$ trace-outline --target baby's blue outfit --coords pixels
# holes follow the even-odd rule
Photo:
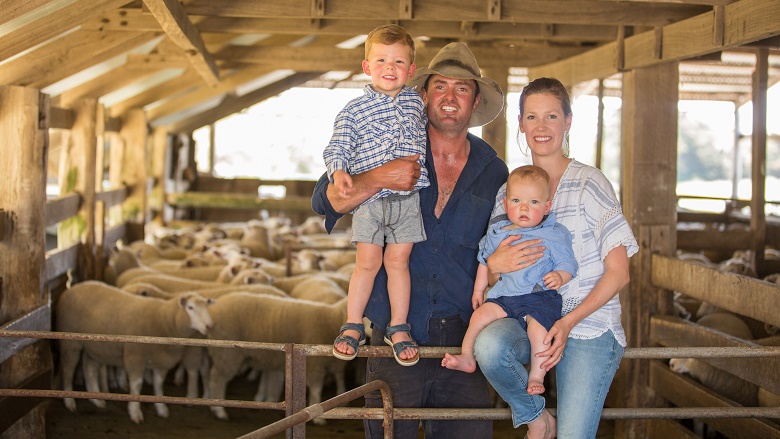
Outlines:
[[[486,235],[480,244],[478,259],[480,263],[485,264],[487,259],[496,249],[504,239],[510,236],[523,235],[520,240],[512,244],[540,238],[545,249],[543,256],[528,268],[502,274],[488,293],[487,301],[498,304],[507,312],[508,316],[519,319],[521,324],[525,327],[524,315],[530,314],[549,331],[553,323],[561,317],[562,300],[555,290],[547,290],[544,285],[543,276],[552,271],[561,270],[571,273],[572,277],[576,276],[578,265],[573,252],[571,234],[566,227],[556,222],[555,213],[550,213],[535,227],[504,230],[503,228],[512,224],[509,220],[502,220],[490,226]]]

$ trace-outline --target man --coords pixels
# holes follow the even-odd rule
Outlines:
[[[468,128],[487,124],[496,117],[504,105],[503,92],[493,80],[482,76],[473,53],[462,43],[450,43],[433,58],[428,68],[419,68],[408,84],[419,91],[425,101],[429,121],[426,166],[431,182],[430,187],[420,190],[420,204],[427,240],[414,245],[410,258],[411,300],[408,317],[412,338],[422,346],[460,346],[472,311],[471,297],[478,264],[476,256],[479,241],[485,233],[498,188],[507,180],[508,168],[487,143],[468,132]],[[439,358],[423,358],[415,366],[401,367],[391,358],[368,358],[367,381],[383,380],[391,387],[395,408],[490,408],[487,382],[481,373],[468,374],[443,368]],[[323,175],[313,193],[312,206],[315,212],[326,216],[326,226],[329,232],[341,214],[349,211],[381,189],[410,190],[420,175],[419,165],[414,157],[398,159],[353,177],[353,194],[348,197],[339,194]],[[492,421],[422,420],[426,438],[492,438]],[[384,330],[390,319],[386,272],[380,269],[365,314],[373,324],[371,345],[384,345]],[[394,422],[395,439],[417,438],[418,420],[407,420]],[[366,420],[366,438],[383,438],[382,420]],[[382,407],[379,392],[366,396],[366,407]]]

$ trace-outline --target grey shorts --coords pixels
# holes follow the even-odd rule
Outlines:
[[[416,191],[408,195],[390,195],[359,206],[353,213],[352,224],[352,243],[363,242],[382,246],[386,243],[413,243],[427,240],[420,210],[419,192]]]

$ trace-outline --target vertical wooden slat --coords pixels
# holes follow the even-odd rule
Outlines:
[[[501,159],[505,159],[507,154],[506,151],[508,147],[517,147],[514,142],[508,145],[506,140],[507,126],[506,111],[502,110],[499,114],[493,121],[482,128],[482,138],[494,148]],[[508,91],[509,66],[500,68],[483,69],[482,74],[494,80],[501,88],[504,92],[504,108],[507,105],[517,105],[517,102],[506,102],[506,95]],[[517,121],[510,121],[511,126],[516,130]]]
[[[622,134],[623,140],[621,181],[623,210],[640,244],[639,253],[630,260],[631,283],[621,295],[623,310],[623,323],[630,347],[649,346],[649,316],[668,307],[668,297],[652,285],[650,278],[651,256],[655,253],[668,255],[674,253],[676,220],[676,163],[678,80],[678,63],[668,63],[623,73],[623,95]],[[619,370],[620,375],[616,401],[630,407],[651,407],[657,404],[652,391],[648,386],[648,363],[644,361],[624,361]],[[643,420],[619,421],[616,430],[626,438],[641,438],[646,436],[647,422]]]
[[[49,299],[44,287],[45,259],[45,226],[44,209],[46,198],[46,168],[48,149],[48,129],[45,116],[49,106],[48,98],[35,89],[19,87],[0,87],[0,183],[0,206],[4,207],[7,220],[4,235],[0,245],[0,325],[18,318],[47,303]],[[51,368],[51,356],[47,342],[37,342],[23,348],[15,355],[0,364],[0,386],[7,388],[18,387],[32,376]],[[9,437],[45,437],[43,411],[39,406],[24,414],[5,434]],[[4,416],[11,414],[3,411]]]
[[[766,175],[767,109],[768,61],[768,48],[764,47],[756,49],[756,65],[753,77],[753,90],[752,94],[753,114],[752,151],[751,172],[752,182],[751,215],[750,223],[754,238],[752,243],[753,255],[753,263],[759,276],[765,276],[764,257],[764,246],[766,235],[765,196]]]
[[[146,116],[142,109],[129,110],[124,117],[120,135],[124,147],[121,174],[121,183],[129,186],[129,194],[122,207],[123,212],[122,217],[128,228],[128,241],[142,240],[144,236],[143,230],[147,208],[146,182],[147,178],[147,158],[146,147],[148,138]]]
[[[65,195],[76,192],[80,194],[82,198],[81,208],[76,216],[62,222],[58,226],[58,247],[63,248],[84,240],[84,264],[80,268],[80,277],[95,278],[94,227],[95,178],[95,167],[97,140],[98,121],[97,103],[96,99],[84,99],[74,107],[75,117],[74,123],[71,133],[71,140],[65,147],[59,169],[60,195]]]

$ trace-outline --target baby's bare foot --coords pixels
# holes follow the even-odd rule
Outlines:
[[[476,360],[472,355],[471,357],[463,355],[452,355],[448,353],[445,353],[445,357],[442,361],[441,365],[449,369],[463,371],[463,372],[472,373],[476,370]]]
[[[538,380],[529,378],[528,386],[527,391],[529,395],[533,395],[542,394],[545,390],[545,386],[544,388],[543,381]]]

